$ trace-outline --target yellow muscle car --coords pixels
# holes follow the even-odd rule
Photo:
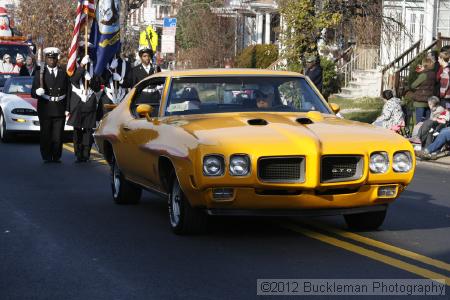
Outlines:
[[[273,216],[343,215],[350,228],[369,230],[378,228],[384,220],[388,205],[394,201],[412,180],[415,167],[415,156],[411,144],[400,135],[371,125],[342,119],[336,116],[340,106],[325,102],[309,79],[297,73],[290,72],[244,69],[207,69],[158,73],[143,80],[132,89],[126,99],[104,117],[95,133],[96,144],[111,166],[111,182],[113,198],[117,204],[135,204],[140,200],[142,188],[155,191],[167,197],[170,226],[176,234],[195,233],[205,228],[208,215]]]

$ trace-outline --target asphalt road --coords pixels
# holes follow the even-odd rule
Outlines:
[[[378,232],[348,233],[341,217],[329,217],[288,220],[270,219],[215,219],[207,235],[183,237],[173,235],[169,228],[165,201],[149,193],[145,193],[141,204],[136,206],[120,206],[112,204],[108,167],[98,161],[75,165],[73,154],[65,149],[62,164],[42,164],[37,143],[0,144],[0,299],[256,299],[256,282],[258,278],[344,278],[386,278],[401,279],[446,278],[449,285],[450,269],[450,170],[419,165],[413,182],[402,196],[390,208],[385,224]],[[450,299],[450,289],[447,285],[446,296],[437,299]]]

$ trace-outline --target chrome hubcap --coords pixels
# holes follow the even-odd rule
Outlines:
[[[177,181],[172,188],[172,192],[169,199],[169,212],[170,220],[172,227],[176,227],[179,224],[180,220],[181,209],[180,206],[181,198],[182,196],[180,187]]]
[[[117,164],[115,162],[114,167],[113,174],[114,192],[114,198],[117,198],[120,188],[120,172],[119,172]]]

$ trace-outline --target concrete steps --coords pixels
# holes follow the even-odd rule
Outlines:
[[[380,97],[381,76],[381,72],[375,69],[373,70],[354,70],[352,76],[354,80],[350,81],[347,87],[342,88],[340,93],[333,95],[333,97],[342,98],[350,98],[373,97]]]

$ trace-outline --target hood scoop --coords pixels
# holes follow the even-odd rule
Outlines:
[[[297,118],[296,121],[297,122],[300,124],[306,125],[315,123],[309,118],[303,117],[300,118]]]
[[[267,121],[263,119],[258,118],[256,119],[251,119],[247,120],[247,122],[249,125],[258,126],[263,126],[268,125],[268,122]]]

